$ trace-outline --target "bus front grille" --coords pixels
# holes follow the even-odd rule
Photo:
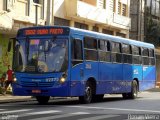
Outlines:
[[[26,87],[51,87],[55,84],[52,82],[31,82],[21,81],[21,86]]]

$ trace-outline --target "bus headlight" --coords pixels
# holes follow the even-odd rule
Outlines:
[[[66,80],[66,78],[62,77],[61,77],[59,81],[60,83],[64,83]]]
[[[59,80],[59,81],[62,85],[66,80],[67,76],[64,72]]]
[[[16,82],[17,80],[17,78],[13,78],[13,82]]]

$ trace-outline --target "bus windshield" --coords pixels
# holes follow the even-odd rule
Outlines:
[[[14,70],[18,72],[64,72],[67,68],[67,54],[67,42],[68,40],[64,38],[44,39],[36,39],[18,40],[20,41],[18,45],[19,46],[17,52],[15,52],[14,61],[15,62],[14,66]],[[19,54],[16,54],[17,53]]]

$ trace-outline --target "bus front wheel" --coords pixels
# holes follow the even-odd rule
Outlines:
[[[50,96],[36,96],[36,98],[39,104],[47,104],[50,98]]]
[[[79,99],[80,103],[88,104],[89,103],[92,101],[93,92],[93,88],[91,83],[89,82],[86,83],[86,84],[84,96],[79,96]]]

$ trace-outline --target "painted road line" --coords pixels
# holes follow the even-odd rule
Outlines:
[[[80,120],[97,120],[101,119],[108,118],[118,117],[120,115],[98,115],[100,116],[96,116],[87,118],[79,119]]]
[[[37,112],[27,113],[25,114],[33,115],[46,114],[55,113],[60,112],[62,111],[50,110],[48,111],[41,111]]]
[[[33,109],[22,109],[20,110],[13,110],[0,112],[0,114],[6,114],[15,113],[24,112],[32,110]]]
[[[53,120],[53,119],[66,118],[66,117],[73,117],[73,116],[76,116],[80,114],[77,114],[76,112],[75,113],[70,113],[70,114],[61,114],[61,115],[54,115],[54,116],[49,116],[49,117],[41,117],[42,118],[30,119],[30,120]],[[78,112],[78,113],[80,113]]]
[[[67,107],[80,108],[90,109],[94,109],[107,110],[112,110],[123,111],[127,111],[140,112],[147,112],[156,113],[160,113],[160,111],[152,110],[146,110],[136,109],[132,109],[118,108],[111,108],[97,107],[93,107],[79,106],[64,106]]]
[[[71,114],[80,115],[89,114],[91,113],[85,112],[76,112],[74,113],[69,113]]]

